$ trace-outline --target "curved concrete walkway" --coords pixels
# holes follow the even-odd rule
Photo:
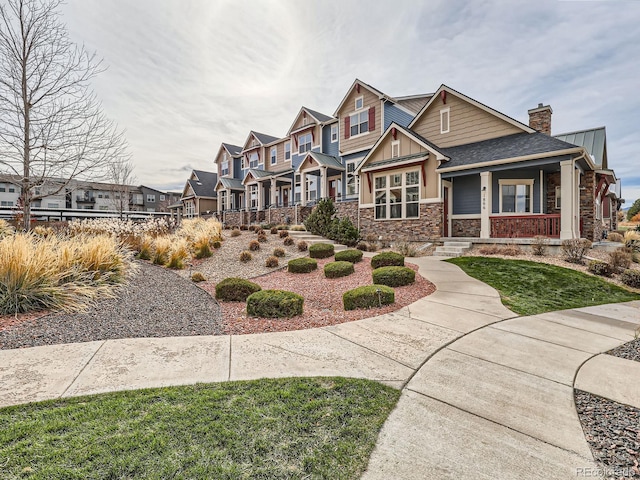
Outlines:
[[[580,366],[595,355],[630,340],[640,321],[640,302],[580,309],[519,318],[501,304],[497,291],[468,276],[457,267],[430,256],[411,260],[419,265],[419,272],[437,285],[437,292],[394,313],[324,328],[291,332],[236,336],[212,336],[113,340],[0,351],[0,406],[64,397],[128,389],[270,377],[311,376],[339,376],[369,378],[403,389],[402,398],[384,426],[364,479],[485,478],[489,479],[576,478],[579,469],[594,467],[573,403],[573,381]],[[593,368],[582,383],[596,384],[602,369],[610,365],[594,359]]]

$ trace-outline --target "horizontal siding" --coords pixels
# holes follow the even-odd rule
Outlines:
[[[340,152],[345,152],[372,146],[378,139],[382,132],[381,123],[382,112],[381,111],[381,103],[378,97],[365,88],[361,88],[360,93],[357,93],[354,88],[347,98],[342,108],[338,113],[340,126],[339,131],[339,148]],[[375,105],[375,130],[358,136],[345,139],[345,117],[355,112],[355,99],[362,95],[364,98],[364,108],[367,109]]]
[[[440,147],[448,147],[475,142],[522,132],[523,130],[514,126],[499,118],[475,106],[452,95],[448,95],[446,106],[439,96],[413,127],[415,132],[433,142]],[[450,132],[444,134],[440,134],[440,109],[450,107]]]
[[[384,127],[383,131],[387,129],[389,125],[393,122],[404,127],[408,126],[414,117],[414,116],[400,109],[396,106],[388,102],[384,102]]]
[[[331,143],[331,125],[327,125],[322,128],[322,153],[323,153],[337,157],[339,156],[339,151],[338,147],[339,143],[338,141]]]
[[[477,214],[481,213],[481,183],[480,174],[457,177],[453,180],[452,200],[453,208],[452,215]]]

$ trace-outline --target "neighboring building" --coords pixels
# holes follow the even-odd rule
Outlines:
[[[180,201],[182,194],[174,192],[166,192],[142,185],[139,188],[139,193],[142,194],[142,206],[144,211],[153,212],[169,212],[169,206]]]
[[[551,107],[541,105],[529,111],[529,124],[524,124],[445,85],[432,94],[392,97],[357,79],[350,86],[332,117],[302,106],[286,135],[280,138],[251,131],[242,147],[222,143],[215,160],[218,168],[215,189],[221,197],[216,210],[226,224],[302,222],[318,198],[330,198],[335,201],[339,215],[350,217],[364,233],[373,233],[398,239],[423,240],[445,237],[496,238],[532,237],[538,235],[564,239],[582,237],[598,240],[604,229],[616,229],[616,212],[620,207],[620,182],[607,164],[605,128],[551,136]]]
[[[180,201],[182,202],[181,214],[185,217],[190,218],[210,215],[216,213],[217,209],[217,195],[215,189],[217,181],[217,173],[209,172],[198,170],[193,170],[190,177],[185,184]]]

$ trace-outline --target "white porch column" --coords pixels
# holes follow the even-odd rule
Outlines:
[[[301,203],[300,201],[301,206],[306,206],[306,173],[302,172],[301,171],[300,178],[300,185],[301,199]]]
[[[220,193],[218,196],[218,201],[216,202],[217,206],[217,211],[219,218],[222,211],[222,203],[221,199],[222,195],[226,195],[226,192],[220,192]]]
[[[573,160],[560,161],[561,169],[561,222],[560,240],[575,238],[574,219],[574,208],[576,195],[574,191],[575,187],[574,168],[574,164]]]
[[[480,172],[481,184],[481,223],[480,238],[490,238],[491,234],[490,216],[492,211],[492,172]]]
[[[232,201],[232,191],[229,189],[227,192],[227,197],[226,208],[227,210],[231,210],[233,208]]]
[[[258,202],[257,207],[259,211],[263,209],[263,204],[264,190],[262,184],[262,182],[257,182],[258,198]]]
[[[328,182],[327,167],[322,167],[321,170],[320,182],[321,188],[320,195],[320,199],[328,197]]]
[[[270,184],[270,195],[271,199],[270,201],[271,205],[275,206],[277,202],[276,179],[272,177]]]
[[[247,213],[250,209],[251,200],[250,195],[250,190],[249,185],[245,185],[245,211],[247,211]]]

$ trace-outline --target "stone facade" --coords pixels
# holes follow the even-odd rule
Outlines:
[[[280,207],[269,209],[265,211],[267,223],[280,225],[281,224],[285,225],[296,224],[302,224],[306,218],[310,215],[312,208],[310,207],[295,205],[297,206]]]
[[[358,200],[348,200],[350,201],[339,202],[335,203],[336,212],[336,216],[341,219],[346,217],[350,219],[354,226],[358,225]]]
[[[452,219],[451,223],[452,225],[452,233],[451,231],[453,237],[470,237],[479,238],[481,230],[481,219]]]
[[[560,208],[556,208],[556,187],[561,186],[561,176],[560,172],[555,172],[546,175],[547,186],[546,191],[546,214],[560,214]]]
[[[596,178],[596,173],[592,171],[587,171],[581,176],[580,189],[580,214],[581,236],[591,241],[599,241],[602,237],[603,228],[602,221],[596,219],[596,212],[595,195],[597,183]]]
[[[443,203],[432,203],[430,204],[420,204],[420,214],[418,219],[390,220],[374,220],[374,207],[364,208],[360,208],[360,223],[359,227],[362,235],[373,234],[394,241],[427,241],[437,239],[441,237],[443,233],[442,223],[443,215]]]
[[[529,126],[533,129],[544,134],[551,135],[551,120],[552,110],[550,106],[544,106],[540,103],[537,108],[532,109],[528,110],[529,118]]]

